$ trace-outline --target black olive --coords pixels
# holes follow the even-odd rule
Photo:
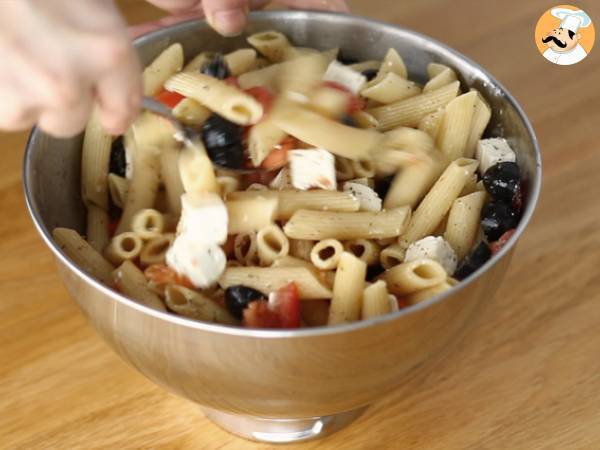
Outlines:
[[[238,143],[227,146],[207,148],[207,153],[209,157],[216,165],[224,168],[239,169],[243,168],[245,159],[244,154],[244,147],[242,143]]]
[[[468,255],[463,260],[453,276],[458,280],[462,280],[474,272],[489,260],[491,256],[491,251],[488,245],[484,242],[480,242],[480,244]]]
[[[204,64],[201,69],[201,73],[219,79],[225,79],[231,76],[230,70],[222,54],[216,54],[213,59]]]
[[[391,186],[391,184],[394,178],[394,174],[389,176],[381,179],[376,179],[375,182],[375,190],[379,197],[379,198],[384,199],[388,192]]]
[[[511,205],[500,201],[491,201],[483,207],[481,214],[481,226],[485,235],[490,242],[496,241],[498,239],[507,231],[518,226],[518,214]]]
[[[359,62],[357,59],[349,57],[341,50],[338,53],[337,57],[337,61],[345,65],[349,65],[358,63]]]
[[[258,300],[266,300],[267,297],[261,292],[257,290],[241,285],[236,285],[230,287],[225,290],[225,303],[226,307],[231,314],[238,319],[242,319],[244,309],[252,302]]]
[[[341,120],[343,124],[344,124],[351,127],[358,127],[357,123],[356,122],[353,117],[347,114],[341,119]]]
[[[486,189],[494,199],[498,200],[511,201],[516,194],[520,184],[520,175],[519,166],[514,162],[501,162],[489,168],[485,173],[483,177],[483,183]]]
[[[124,137],[120,136],[114,140],[111,147],[110,160],[109,168],[109,172],[125,178],[126,172],[126,163],[125,150],[123,142],[123,138]]]
[[[207,149],[217,147],[224,147],[236,144],[241,143],[243,138],[243,131],[242,127],[218,115],[214,114],[204,123],[202,130],[202,139]]]
[[[378,72],[378,70],[376,69],[368,69],[362,72],[362,73],[367,79],[367,81],[371,81],[377,76]]]

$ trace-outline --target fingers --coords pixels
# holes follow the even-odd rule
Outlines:
[[[66,108],[46,109],[41,112],[38,122],[38,126],[47,133],[57,137],[68,138],[76,135],[84,129],[91,112],[92,104],[92,92],[90,88],[88,91],[83,93],[77,103],[71,108]]]
[[[280,4],[281,3],[291,8],[296,9],[315,10],[319,10],[337,12],[350,12],[350,9],[347,4],[345,0],[280,0]]]
[[[116,42],[111,40],[107,43],[102,55],[98,55],[102,61],[104,70],[95,87],[102,126],[111,134],[123,134],[139,112],[142,94],[141,68],[137,56],[126,40]]]
[[[204,0],[203,5],[205,14],[209,23],[216,31],[225,36],[235,36],[240,34],[244,29],[247,23],[247,16],[249,9],[249,0]]]

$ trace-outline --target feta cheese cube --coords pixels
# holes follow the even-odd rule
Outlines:
[[[482,175],[491,167],[500,162],[516,162],[516,157],[515,153],[504,138],[491,138],[478,141],[476,156],[480,163],[479,168],[480,174]]]
[[[222,244],[227,240],[228,218],[227,209],[221,197],[213,193],[193,193],[189,192],[182,195],[181,199],[182,203],[182,212],[181,219],[178,225],[178,235],[185,235],[189,234],[190,239],[197,243],[208,244]]]
[[[337,186],[336,183],[335,158],[331,153],[323,149],[303,149],[301,150],[292,150],[288,153],[290,164],[292,184],[294,188],[301,190],[307,190],[313,188],[318,188],[328,190],[335,190]]]
[[[289,167],[286,166],[281,169],[277,175],[271,182],[269,186],[271,189],[280,190],[288,190],[293,189],[292,179]]]
[[[212,286],[220,277],[224,271],[226,266],[226,256],[222,248],[215,244],[203,244],[191,238],[189,234],[178,236],[167,252],[166,257],[166,261],[169,267],[173,268],[176,272],[187,277],[196,287],[205,288]]]
[[[348,89],[354,94],[358,94],[360,92],[367,82],[367,78],[363,75],[342,64],[335,60],[329,65],[324,75],[323,80],[339,83]]]
[[[455,272],[457,265],[457,256],[456,254],[448,242],[442,237],[427,236],[427,237],[415,242],[408,247],[405,257],[405,262],[410,262],[418,259],[427,258],[432,259],[440,263],[450,277]]]
[[[382,201],[374,190],[367,185],[353,181],[349,181],[343,184],[343,191],[351,194],[360,202],[360,211],[372,211],[374,212],[381,211],[382,207]]]

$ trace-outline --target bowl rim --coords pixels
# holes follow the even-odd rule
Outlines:
[[[34,141],[43,133],[36,127],[32,129],[26,145],[23,167],[23,184],[27,209],[39,234],[57,258],[81,279],[113,300],[144,313],[173,324],[203,331],[243,337],[262,338],[298,338],[313,337],[357,331],[396,320],[432,306],[463,290],[495,265],[510,252],[527,227],[536,208],[541,189],[542,177],[542,164],[539,144],[531,123],[523,109],[512,94],[494,77],[477,63],[454,49],[426,35],[407,28],[360,16],[327,12],[285,11],[256,11],[250,14],[249,23],[254,19],[265,19],[273,21],[279,19],[306,20],[317,17],[329,20],[353,20],[377,27],[384,32],[388,30],[402,33],[416,37],[436,46],[462,61],[485,76],[487,82],[497,89],[515,110],[525,126],[535,154],[535,176],[529,186],[531,190],[527,200],[527,204],[516,230],[505,246],[476,271],[451,289],[423,302],[374,318],[350,323],[288,330],[276,329],[252,329],[240,327],[207,323],[150,308],[131,299],[103,284],[77,266],[55,243],[50,230],[45,226],[35,205],[30,180],[31,153]],[[205,20],[194,19],[163,28],[140,36],[132,42],[136,48],[151,39],[162,36],[169,38],[173,30],[185,27],[198,26],[203,29],[209,27]]]

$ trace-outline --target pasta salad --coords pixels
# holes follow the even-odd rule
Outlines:
[[[278,31],[266,31],[248,37],[250,46],[224,55],[204,51],[185,64],[182,46],[176,43],[164,50],[144,71],[144,93],[171,108],[175,117],[196,132],[197,139],[185,145],[179,142],[171,122],[145,111],[123,137],[106,136],[94,114],[86,127],[82,152],[82,196],[87,209],[86,239],[70,228],[55,228],[54,239],[75,262],[103,283],[148,306],[202,321],[258,328],[294,328],[340,324],[374,317],[416,304],[448,290],[475,271],[507,242],[517,225],[523,205],[521,176],[514,151],[504,138],[483,138],[492,109],[477,90],[463,92],[453,68],[437,63],[428,64],[429,80],[423,85],[409,79],[402,57],[391,48],[382,60],[356,62],[343,58],[336,49],[324,51],[294,46]]]

